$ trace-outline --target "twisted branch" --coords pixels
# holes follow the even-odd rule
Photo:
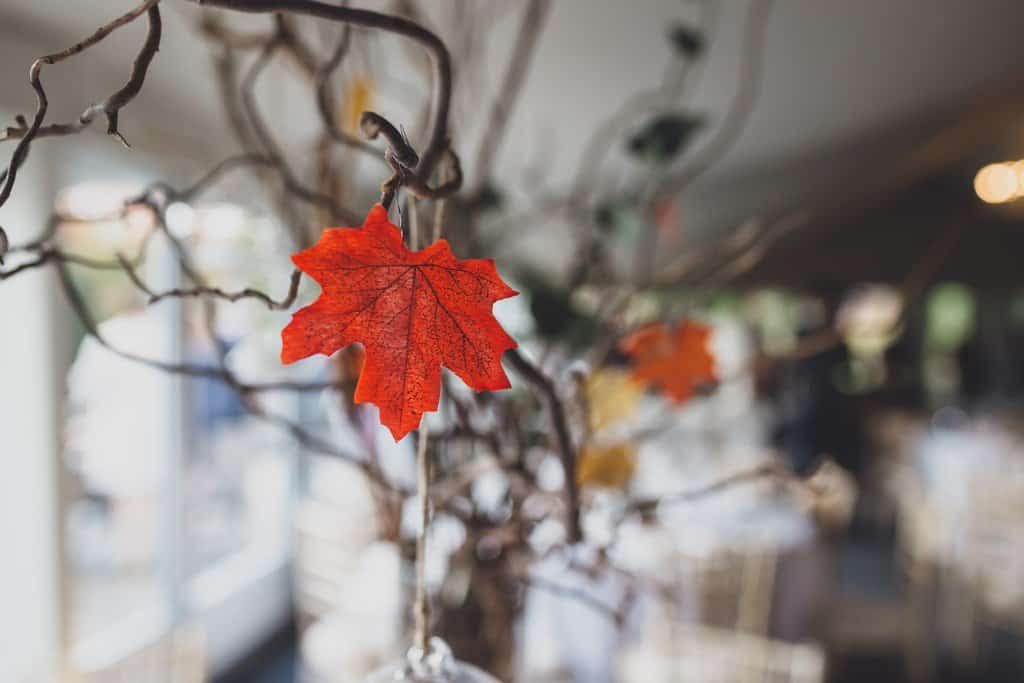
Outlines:
[[[287,12],[306,15],[355,26],[378,29],[407,37],[423,45],[431,55],[437,92],[432,99],[432,121],[430,138],[415,170],[416,180],[425,185],[429,183],[429,178],[448,147],[448,122],[452,92],[452,72],[449,52],[443,41],[435,34],[419,24],[400,17],[367,10],[331,5],[313,0],[191,0],[202,6],[215,7],[252,13]]]
[[[564,471],[564,485],[567,509],[567,533],[571,543],[579,542],[583,537],[581,521],[580,495],[577,480],[577,456],[572,442],[564,407],[555,385],[543,372],[516,349],[512,349],[505,354],[504,358],[509,361],[513,368],[542,395],[547,406],[554,431],[555,443]]]
[[[42,135],[64,135],[76,133],[88,126],[98,113],[103,113],[108,119],[108,134],[118,137],[123,143],[128,144],[118,131],[118,112],[139,93],[144,82],[149,65],[159,48],[162,25],[158,5],[159,0],[147,0],[146,2],[97,30],[92,36],[60,52],[47,55],[36,60],[30,70],[30,83],[36,95],[37,108],[30,126],[25,127],[23,118],[18,128],[8,128],[4,139],[20,138],[7,168],[0,177],[4,185],[0,189],[0,206],[4,205],[11,194],[18,171],[27,158],[33,140]],[[58,125],[44,129],[43,124],[50,103],[40,80],[42,66],[56,64],[82,52],[101,41],[115,30],[134,21],[144,13],[148,14],[149,26],[146,40],[133,65],[131,76],[126,84],[103,102],[89,107],[81,116],[77,123]]]
[[[500,144],[515,103],[518,99],[535,52],[537,43],[551,5],[550,0],[529,0],[513,51],[510,57],[502,86],[492,105],[485,131],[473,170],[477,177],[477,185],[481,187],[490,181]]]

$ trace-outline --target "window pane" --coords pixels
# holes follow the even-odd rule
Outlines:
[[[148,612],[158,616],[167,610],[163,600],[166,561],[161,557],[162,530],[166,523],[163,484],[177,416],[175,379],[115,355],[92,337],[83,337],[67,377],[68,411],[65,433],[65,454],[70,492],[65,518],[67,570],[71,591],[71,630],[76,643],[95,636],[120,622]],[[134,260],[148,242],[155,226],[148,211],[133,211],[119,218],[119,206],[137,187],[95,182],[68,188],[58,199],[59,212],[71,218],[57,229],[62,248],[84,258],[112,262],[119,252]],[[173,358],[177,323],[172,310],[141,307],[129,281],[115,270],[71,267],[72,280],[108,343],[123,351],[153,358]],[[143,264],[140,272],[150,277],[152,264]]]
[[[191,577],[223,559],[242,550],[285,554],[288,545],[294,448],[284,430],[248,413],[237,392],[216,379],[190,379],[187,389],[187,433],[184,457],[184,576]],[[279,243],[279,231],[237,205],[218,203],[195,206],[173,205],[168,214],[168,227],[188,246],[196,269],[205,282],[229,293],[254,287],[280,299],[285,296],[291,270],[289,245]],[[263,382],[280,376],[279,331],[287,321],[287,312],[271,311],[264,302],[253,298],[236,301],[191,299],[185,302],[185,359],[191,363],[214,367],[223,360],[242,378]],[[295,414],[295,398],[284,394],[255,397],[265,409],[284,417]]]
[[[90,338],[83,341],[68,377],[70,415],[67,424],[66,456],[75,491],[67,511],[68,554],[73,590],[74,634],[79,638],[88,636],[139,609],[158,607],[161,594],[160,569],[161,526],[164,522],[162,471],[172,440],[167,438],[173,423],[174,379],[138,364],[127,363]],[[150,354],[168,351],[172,330],[166,317],[153,310],[118,315],[101,324],[101,331],[110,342],[124,349]]]

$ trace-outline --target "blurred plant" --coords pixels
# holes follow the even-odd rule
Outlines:
[[[703,53],[705,46],[705,39],[702,33],[685,24],[676,24],[670,29],[669,36],[672,45],[679,53],[681,57],[691,59],[699,57]]]
[[[668,163],[681,153],[703,125],[703,119],[686,113],[673,113],[658,115],[630,137],[628,147],[631,154],[647,162],[661,164]]]
[[[351,346],[340,350],[322,378],[242,378],[223,349],[209,365],[154,358],[120,348],[105,337],[71,269],[122,272],[147,306],[169,298],[192,300],[211,339],[216,339],[218,305],[249,301],[273,311],[290,310],[299,297],[304,273],[295,269],[276,297],[255,286],[227,291],[197,264],[195,244],[167,227],[174,208],[199,202],[229,177],[248,170],[259,186],[246,200],[271,207],[292,250],[310,248],[326,224],[360,225],[371,192],[354,179],[368,177],[365,159],[380,173],[380,212],[398,214],[407,250],[421,232],[436,249],[442,228],[461,262],[490,255],[503,240],[527,240],[522,227],[555,219],[572,226],[574,245],[560,272],[540,271],[533,262],[508,264],[528,299],[534,335],[523,334],[519,350],[498,342],[494,350],[520,380],[509,393],[468,395],[443,376],[439,414],[418,441],[433,465],[433,508],[464,527],[464,540],[451,559],[464,590],[447,589],[438,622],[448,635],[473,623],[473,659],[500,676],[511,677],[517,617],[527,585],[575,597],[621,624],[625,605],[598,605],[571,587],[552,586],[529,575],[536,559],[589,543],[580,524],[589,502],[580,487],[601,486],[620,491],[627,515],[648,514],[662,503],[691,500],[753,477],[789,475],[764,466],[664,500],[634,499],[630,484],[642,436],[619,434],[648,385],[681,404],[714,385],[716,375],[707,326],[666,314],[680,289],[720,285],[764,253],[760,245],[790,223],[760,224],[709,246],[687,249],[671,264],[659,257],[659,240],[681,235],[679,198],[684,189],[726,153],[742,131],[757,93],[763,31],[771,2],[753,3],[746,30],[740,94],[719,123],[681,107],[687,84],[698,71],[709,40],[702,25],[674,24],[667,31],[671,57],[661,84],[633,96],[590,136],[572,188],[542,197],[525,187],[529,208],[521,212],[513,179],[496,174],[494,167],[552,2],[527,0],[508,64],[489,107],[480,107],[481,93],[455,87],[454,72],[471,85],[484,35],[494,18],[483,4],[454,4],[454,34],[443,40],[414,3],[398,3],[396,13],[388,14],[311,0],[197,0],[196,26],[216,59],[218,83],[239,149],[188,186],[154,183],[109,215],[75,220],[82,232],[141,210],[153,218],[135,253],[82,256],[56,227],[72,218],[58,212],[35,240],[9,246],[0,230],[0,254],[9,260],[0,280],[49,265],[87,335],[124,360],[167,372],[219,381],[235,392],[248,412],[284,429],[309,451],[334,456],[363,472],[372,489],[386,540],[403,540],[400,519],[415,492],[388,471],[357,386],[361,374],[385,375],[394,368],[371,368],[372,357]],[[147,0],[73,46],[35,61],[29,75],[38,103],[32,119],[18,116],[2,137],[17,144],[0,178],[0,207],[7,201],[35,140],[78,134],[103,114],[109,134],[122,141],[120,114],[139,96],[162,39],[161,0]],[[79,55],[144,16],[148,29],[124,86],[67,123],[51,123],[42,70]],[[320,118],[315,170],[294,165],[289,155],[299,146],[263,115],[255,86],[275,62],[302,74]],[[409,131],[367,108],[385,96],[384,68],[371,62],[347,75],[343,67],[355,43],[372,54],[378,32],[393,33],[424,48],[386,69],[431,84],[423,109],[406,114]],[[270,392],[327,393],[351,427],[346,440],[324,435],[271,409]],[[169,246],[186,287],[152,291],[138,270],[155,239]],[[463,188],[461,131],[467,110],[484,116],[469,187]],[[604,162],[616,148],[638,159],[623,183],[608,182]],[[247,33],[232,27],[231,17],[240,12],[268,14],[267,30]],[[497,501],[486,502],[473,485],[488,471],[500,475]],[[595,365],[578,383],[563,380],[583,355]],[[602,547],[587,572],[615,571]],[[347,337],[328,347],[303,348],[289,359],[355,342]],[[383,412],[399,438],[413,426]],[[710,136],[698,155],[688,154],[705,132]],[[562,467],[556,486],[548,475],[552,462]],[[463,297],[469,285],[455,282],[451,291]],[[317,23],[338,28],[332,34],[312,30]],[[485,380],[474,386],[495,389],[500,383]],[[474,103],[463,112],[459,97]]]

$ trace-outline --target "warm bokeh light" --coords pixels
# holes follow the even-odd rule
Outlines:
[[[987,165],[980,170],[974,179],[974,186],[977,196],[987,203],[994,204],[1007,202],[1021,197],[1024,192],[1024,169],[1022,162],[1008,162]]]
[[[1024,195],[1024,160],[1020,160],[1011,165],[1016,175],[1017,180],[1018,196]]]

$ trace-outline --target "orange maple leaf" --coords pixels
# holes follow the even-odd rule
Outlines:
[[[662,323],[651,324],[632,333],[620,342],[620,349],[633,359],[633,375],[636,379],[657,387],[678,404],[688,401],[699,387],[714,382],[716,377],[714,357],[708,349],[711,327],[691,321],[683,321],[673,329]]]
[[[288,364],[318,353],[329,355],[349,344],[360,342],[365,348],[365,363],[355,390],[355,402],[377,404],[381,421],[398,441],[420,424],[422,413],[436,410],[439,401],[442,364],[477,391],[506,389],[511,385],[499,361],[504,352],[517,346],[491,313],[494,302],[517,295],[500,277],[491,259],[457,260],[445,239],[415,253],[405,247],[400,230],[388,221],[386,210],[379,204],[372,208],[361,228],[331,228],[324,231],[318,244],[291,257],[296,266],[321,285],[322,294],[314,303],[296,312],[282,334],[281,361]]]

